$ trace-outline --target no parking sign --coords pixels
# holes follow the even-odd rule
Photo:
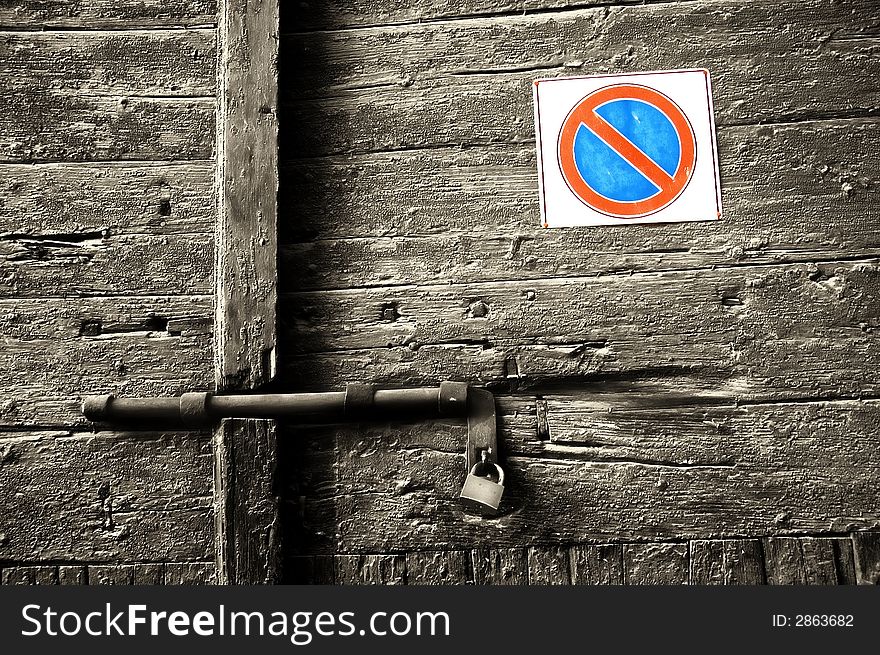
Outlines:
[[[715,220],[722,216],[710,79],[706,70],[684,70],[650,73],[545,79],[534,82],[534,90],[541,210],[544,227]]]

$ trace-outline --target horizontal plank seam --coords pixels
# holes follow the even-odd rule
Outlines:
[[[29,161],[25,162],[0,161],[0,170],[4,167],[33,168],[100,167],[117,168],[121,169],[142,167],[157,168],[171,168],[176,167],[185,168],[195,164],[203,164],[213,166],[214,158],[204,159],[147,160],[78,160],[74,161],[62,160]]]
[[[153,300],[189,298],[195,300],[213,299],[214,294],[198,293],[186,293],[146,294],[140,295],[123,292],[117,293],[81,293],[65,295],[14,296],[4,297],[0,295],[0,305],[25,301],[60,300],[68,301],[81,300],[93,300],[125,298],[127,300]],[[213,317],[213,314],[209,312],[205,317]]]
[[[5,158],[0,155],[0,167],[5,166],[29,166],[52,165],[82,164],[89,165],[99,165],[104,163],[113,164],[120,164],[131,163],[134,165],[142,165],[147,163],[162,164],[169,164],[200,162],[209,162],[213,160],[209,159],[200,158],[196,159],[183,159],[171,157],[163,159],[159,158],[150,160],[141,160],[109,159],[105,160],[97,159],[70,159],[40,158],[19,159],[13,158]],[[212,144],[207,144],[205,150],[213,148]]]
[[[165,104],[182,103],[198,103],[206,106],[215,104],[217,98],[216,93],[192,95],[152,94],[142,94],[126,92],[120,92],[109,87],[104,93],[91,89],[86,90],[72,89],[63,89],[61,93],[57,93],[58,96],[94,99],[113,99],[122,97],[135,100],[147,100]]]
[[[216,28],[216,23],[196,23],[192,25],[170,25],[158,27],[144,27],[128,26],[116,28],[103,27],[99,28],[84,26],[65,26],[49,23],[45,26],[29,26],[19,27],[0,24],[0,36],[20,34],[43,34],[47,35],[73,33],[83,33],[92,36],[106,34],[110,35],[155,33],[159,34],[166,33],[189,32],[213,32]]]

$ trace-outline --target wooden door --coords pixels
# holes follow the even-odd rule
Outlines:
[[[880,459],[878,214],[878,146],[877,3],[870,0],[761,2],[730,0],[628,3],[504,2],[474,0],[467,2],[317,2],[283,7],[281,50],[281,311],[282,382],[288,390],[336,389],[350,380],[407,386],[458,378],[496,391],[512,509],[497,521],[463,515],[455,500],[464,476],[464,427],[454,423],[286,429],[281,442],[287,580],[340,583],[844,583],[877,581]],[[544,230],[539,225],[531,85],[537,77],[697,67],[712,71],[725,215],[722,222]]]
[[[0,338],[0,579],[5,583],[257,582],[374,583],[871,583],[880,580],[878,496],[878,146],[877,8],[872,0],[614,2],[527,1],[286,3],[276,39],[276,2],[99,2],[0,6]],[[725,210],[722,223],[553,230],[539,229],[530,82],[540,76],[698,67],[712,70]],[[496,392],[511,506],[501,519],[483,520],[463,515],[455,501],[464,476],[464,424],[453,422],[277,427],[269,421],[229,421],[210,432],[94,431],[78,411],[82,395],[170,396],[193,390],[338,390],[349,380],[392,386],[432,385],[448,378],[485,386]]]

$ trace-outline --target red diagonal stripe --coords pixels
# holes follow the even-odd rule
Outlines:
[[[637,170],[663,191],[670,189],[674,181],[670,175],[615,129],[606,121],[592,111],[586,112],[581,112],[582,123]]]

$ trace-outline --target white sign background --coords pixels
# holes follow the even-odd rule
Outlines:
[[[721,216],[721,197],[710,76],[707,70],[695,69],[632,74],[540,79],[533,82],[541,214],[544,227],[588,226],[719,220]],[[667,206],[647,216],[632,218],[613,217],[595,210],[585,204],[570,189],[563,178],[558,159],[558,139],[565,118],[584,97],[601,88],[624,83],[635,84],[652,88],[670,98],[684,113],[693,127],[697,153],[692,176],[683,192]]]

